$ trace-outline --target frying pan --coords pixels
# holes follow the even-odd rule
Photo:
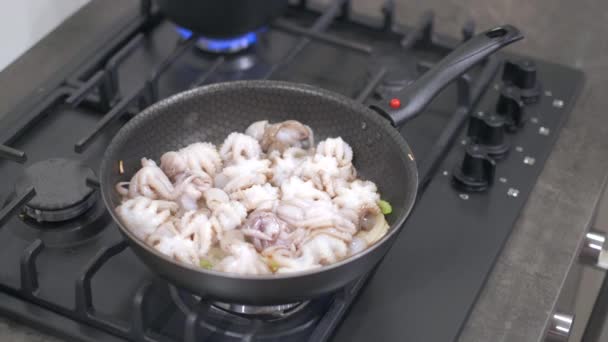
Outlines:
[[[125,237],[138,257],[153,270],[170,282],[193,293],[223,302],[253,305],[270,305],[290,303],[322,295],[342,287],[371,270],[387,251],[413,207],[417,195],[418,181],[416,162],[410,147],[395,128],[415,116],[447,85],[474,65],[499,49],[523,37],[516,28],[506,25],[479,34],[461,45],[395,97],[401,100],[401,106],[379,102],[369,108],[341,95],[311,86],[277,81],[242,81],[213,84],[175,95],[151,106],[128,122],[116,135],[105,152],[100,171],[100,185],[104,202]],[[383,198],[392,204],[394,212],[386,217],[391,229],[382,239],[366,250],[343,261],[314,270],[290,274],[255,276],[232,274],[203,269],[178,263],[150,247],[134,236],[121,221],[115,211],[121,200],[114,189],[117,182],[128,181],[139,168],[142,156],[158,160],[165,151],[176,150],[197,141],[210,141],[218,145],[232,131],[243,131],[253,122],[260,120],[278,122],[289,119],[299,120],[313,128],[317,140],[340,136],[352,146],[354,153],[354,163],[361,176],[376,183]]]

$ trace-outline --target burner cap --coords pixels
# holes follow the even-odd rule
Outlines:
[[[32,186],[36,189],[36,196],[23,207],[26,215],[38,221],[54,222],[68,220],[78,216],[88,210],[95,202],[94,190],[87,186],[86,179],[95,177],[94,172],[80,161],[56,158],[38,162],[33,164],[26,169],[24,175],[15,183],[15,190],[18,196]]]
[[[215,302],[208,298],[200,297],[179,289],[172,285],[168,285],[169,295],[177,307],[184,315],[189,316],[193,313],[199,313],[198,323],[202,332],[207,333],[211,332],[221,334],[221,336],[230,336],[232,340],[251,340],[252,332],[255,332],[256,341],[291,341],[308,340],[313,329],[334,299],[334,295],[320,297],[304,302],[272,306],[250,306],[230,304]]]

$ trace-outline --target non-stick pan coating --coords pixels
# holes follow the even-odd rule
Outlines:
[[[404,222],[414,203],[418,184],[417,171],[412,152],[402,137],[387,121],[368,108],[340,95],[309,86],[277,81],[240,81],[211,85],[175,95],[154,105],[135,117],[122,128],[106,151],[100,173],[102,194],[106,204],[136,253],[150,268],[171,282],[194,293],[228,302],[263,305],[291,302],[316,296],[335,290],[369,271],[381,258],[389,247],[389,241]],[[351,145],[354,151],[354,162],[360,177],[374,181],[378,186],[382,197],[393,205],[393,213],[387,217],[392,229],[385,238],[363,253],[336,264],[318,270],[289,275],[245,276],[205,270],[179,264],[149,247],[135,237],[121,224],[113,210],[121,202],[113,187],[117,182],[128,181],[139,168],[141,157],[152,158],[158,162],[162,154],[198,141],[210,141],[219,145],[228,134],[235,131],[243,132],[251,123],[260,120],[279,121],[294,119],[309,125],[313,129],[316,142],[328,137],[340,136]],[[119,161],[123,162],[124,174],[119,173]]]

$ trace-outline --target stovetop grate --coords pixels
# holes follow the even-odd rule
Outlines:
[[[3,129],[0,133],[0,159],[25,164],[28,160],[27,152],[12,146],[32,127],[50,113],[53,107],[59,105],[74,109],[81,109],[103,114],[90,131],[82,132],[82,137],[73,143],[74,152],[83,155],[103,135],[121,125],[144,108],[161,99],[161,80],[164,74],[185,55],[196,49],[197,36],[182,40],[162,59],[139,86],[121,90],[121,67],[126,60],[145,45],[147,34],[163,23],[163,18],[153,7],[150,0],[142,0],[140,14],[109,44],[103,45],[96,56],[80,66],[64,79],[61,85],[49,91],[40,103],[31,103],[27,110],[11,113],[3,118]],[[95,308],[93,279],[107,263],[128,250],[126,242],[120,237],[112,239],[103,245],[78,274],[73,289],[74,307],[57,304],[39,296],[39,276],[37,259],[48,246],[45,237],[36,237],[23,250],[19,263],[20,286],[5,285],[0,277],[0,289],[9,294],[123,339],[152,342],[172,340],[197,341],[205,337],[218,338],[218,334],[229,338],[230,331],[211,332],[200,327],[209,313],[204,310],[193,310],[180,319],[171,314],[150,313],[150,307],[172,306],[171,293],[177,291],[159,280],[154,279],[138,285],[130,304],[133,314],[126,319],[117,319]],[[272,79],[296,62],[298,56],[313,43],[323,44],[364,56],[372,56],[376,52],[373,45],[340,37],[326,32],[334,22],[349,22],[381,34],[394,36],[399,42],[401,51],[408,52],[416,49],[437,51],[445,55],[459,43],[439,37],[433,31],[434,15],[428,11],[413,29],[405,31],[394,23],[395,12],[394,1],[386,1],[382,9],[382,20],[376,23],[350,14],[350,0],[335,0],[320,13],[308,6],[307,1],[303,0],[290,8],[289,12],[317,17],[309,27],[301,25],[289,15],[272,23],[269,30],[297,38],[277,62],[270,65],[258,75],[257,79]],[[458,136],[472,107],[476,105],[502,63],[498,57],[490,57],[477,70],[462,77],[455,83],[456,94],[450,105],[449,119],[431,146],[427,148],[419,165],[422,185],[421,194]],[[319,314],[301,339],[309,341],[324,341],[329,339],[370,276],[367,275],[334,295],[314,301],[313,306],[318,308]],[[354,96],[358,102],[363,103],[372,96],[381,97],[385,95],[378,87],[391,71],[381,65],[372,70]],[[36,195],[36,189],[31,187],[17,196],[12,196],[0,212],[0,230],[7,229],[7,223],[17,215],[22,207]],[[213,82],[230,57],[219,55],[212,58],[207,68],[193,79],[187,88],[192,88]],[[463,27],[461,40],[468,40],[474,33],[474,22],[467,22]],[[422,71],[432,65],[433,60],[417,60],[416,69]],[[97,179],[88,179],[86,184],[95,189],[99,186]],[[239,339],[252,336],[235,334],[232,338]],[[159,332],[155,327],[165,325],[170,326]],[[110,222],[106,213],[105,222]]]

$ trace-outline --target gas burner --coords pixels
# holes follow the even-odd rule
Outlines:
[[[71,220],[58,222],[39,222],[23,214],[20,215],[25,225],[16,225],[10,228],[16,236],[19,236],[25,240],[32,241],[39,239],[43,242],[45,246],[54,247],[66,247],[80,244],[89,240],[104,230],[111,219],[102,201],[97,200],[98,195],[94,192],[95,203],[91,209]]]
[[[256,340],[280,340],[284,338],[295,338],[299,334],[305,334],[307,328],[318,321],[319,315],[329,305],[330,299],[325,297],[304,302],[272,306],[253,306],[222,303],[205,300],[169,285],[170,294],[177,307],[187,316],[194,312],[199,312],[201,327],[208,330],[221,332],[236,338],[244,338],[255,332]],[[252,327],[254,321],[255,331],[251,331]],[[226,322],[230,322],[229,328],[226,327]]]
[[[212,302],[213,306],[222,310],[238,315],[256,318],[265,318],[270,320],[287,317],[297,312],[305,307],[309,302],[302,302],[279,305],[267,306],[257,306],[216,302]]]
[[[187,315],[190,312],[196,309],[196,306],[209,306],[212,311],[231,315],[235,315],[253,319],[261,319],[267,321],[271,321],[279,319],[283,319],[293,315],[303,310],[310,302],[306,301],[302,302],[268,306],[260,306],[236,304],[213,301],[208,302],[202,301],[201,297],[187,293],[171,286],[170,289],[173,299],[182,312]]]
[[[212,38],[202,37],[198,38],[196,45],[201,51],[219,54],[230,54],[242,51],[254,45],[257,41],[257,36],[260,31],[253,31],[237,37],[227,38]],[[191,37],[193,32],[185,28],[177,27],[178,32],[183,39],[187,39]]]
[[[14,230],[15,234],[29,240],[40,239],[48,246],[66,246],[80,243],[94,236],[104,228],[110,219],[103,202],[99,200],[99,193],[87,185],[87,179],[95,179],[95,173],[80,161],[56,158],[38,162],[33,164],[27,168],[21,178],[15,183],[15,191],[8,200],[17,196],[32,186],[37,190],[34,198],[25,205],[22,212],[19,216],[27,226],[16,226]]]
[[[91,169],[79,161],[58,158],[41,161],[33,164],[27,168],[22,176],[15,184],[15,193],[19,196],[33,186],[36,191],[36,196],[24,206],[23,211],[26,216],[38,222],[57,222],[69,220],[81,215],[91,208],[97,201],[95,190],[86,185],[87,178],[94,178],[95,174]]]

